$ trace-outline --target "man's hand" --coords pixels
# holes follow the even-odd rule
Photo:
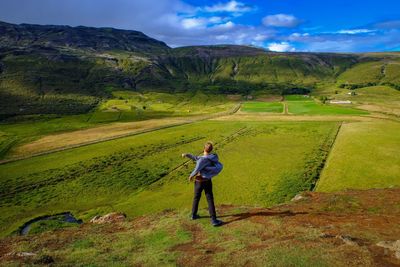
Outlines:
[[[194,177],[193,176],[189,176],[188,181],[191,182],[192,182]]]
[[[180,156],[182,156],[182,158],[186,157],[186,154],[184,153]]]

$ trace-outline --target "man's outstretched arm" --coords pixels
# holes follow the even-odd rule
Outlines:
[[[181,157],[186,157],[194,161],[196,161],[200,158],[199,157],[189,153],[185,153],[181,155],[183,156]]]

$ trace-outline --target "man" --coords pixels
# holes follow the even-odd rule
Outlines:
[[[191,218],[194,220],[200,218],[197,213],[198,211],[198,207],[202,192],[204,190],[207,199],[209,212],[211,218],[211,222],[213,226],[218,226],[222,225],[222,221],[218,220],[216,214],[213,195],[212,188],[212,183],[211,179],[218,174],[222,170],[223,166],[219,161],[217,154],[211,154],[213,147],[212,142],[207,142],[204,147],[203,156],[197,156],[190,154],[182,154],[182,157],[187,157],[192,160],[196,162],[196,167],[192,172],[189,177],[189,182],[195,180],[194,189],[194,196],[192,208],[192,213]]]

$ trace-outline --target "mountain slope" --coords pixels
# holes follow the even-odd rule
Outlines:
[[[18,25],[0,22],[0,48],[19,47],[29,48],[33,46],[56,47],[60,47],[82,49],[88,49],[97,51],[120,50],[132,52],[149,53],[161,53],[166,51],[170,48],[163,42],[153,39],[138,31],[124,30],[109,28],[75,27],[65,26],[43,25],[22,24]]]
[[[112,90],[179,92],[193,90],[201,90],[207,93],[224,93],[247,94],[261,90],[271,94],[306,93],[322,82],[350,88],[356,88],[368,85],[386,84],[396,88],[400,87],[399,55],[395,53],[381,54],[285,53],[276,53],[253,47],[229,45],[180,47],[172,49],[162,42],[151,38],[140,32],[107,28],[56,26],[45,26],[24,24],[18,25],[0,22],[0,119],[18,115],[41,114],[75,114],[84,113],[96,107],[99,102],[110,97]]]

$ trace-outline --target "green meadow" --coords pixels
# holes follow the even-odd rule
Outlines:
[[[191,163],[176,170],[173,169],[186,161],[179,156],[185,152],[200,153],[203,143],[208,140],[213,140],[216,144],[216,150],[225,166],[223,173],[215,179],[215,189],[216,199],[219,204],[273,205],[288,200],[299,192],[312,188],[318,176],[322,162],[325,158],[333,141],[338,125],[333,122],[264,123],[260,122],[229,122],[205,121],[144,134],[77,148],[0,165],[0,172],[2,179],[0,210],[2,214],[0,225],[2,235],[13,232],[27,220],[43,215],[70,211],[80,218],[87,220],[96,214],[118,210],[125,212],[130,216],[149,213],[169,208],[184,208],[191,204],[193,186],[186,181],[189,171],[195,165]]]
[[[301,115],[364,115],[369,113],[363,110],[356,109],[349,107],[344,107],[331,104],[325,104],[317,102],[311,98],[299,95],[294,95],[292,96],[286,96],[285,98],[288,105],[288,111],[290,114]]]
[[[307,95],[287,95],[283,98],[287,101],[312,101],[312,99]]]
[[[342,115],[365,115],[369,112],[354,108],[322,104],[313,98],[301,95],[288,95],[283,102],[248,101],[242,104],[241,110],[251,117],[237,120],[234,115],[226,120],[206,120],[84,146],[6,163],[0,165],[1,186],[0,213],[0,235],[4,236],[15,232],[28,220],[44,215],[71,212],[80,219],[87,221],[97,214],[103,214],[114,211],[123,211],[130,217],[171,209],[184,210],[190,206],[193,188],[186,178],[194,165],[179,156],[184,152],[200,153],[202,145],[208,140],[215,141],[216,151],[225,167],[223,171],[214,181],[216,203],[230,205],[271,206],[288,201],[299,192],[311,190],[324,191],[339,191],[350,188],[396,187],[400,185],[397,177],[399,162],[397,154],[399,141],[396,133],[400,130],[397,122],[386,122],[376,119],[369,122],[349,122],[342,125],[337,136]],[[199,93],[191,94],[136,93],[132,92],[116,91],[113,98],[102,102],[92,113],[58,117],[45,116],[17,122],[0,125],[0,141],[3,148],[3,157],[15,146],[33,141],[43,136],[92,127],[113,122],[133,122],[150,118],[174,117],[216,113],[230,110],[238,103],[225,96],[210,96]],[[361,88],[355,97],[372,98],[382,92],[380,87]],[[337,116],[337,121],[301,121],[294,117],[318,115]],[[290,117],[293,121],[262,121],[263,117],[274,113]],[[46,228],[53,229],[58,225],[35,225],[39,232]],[[372,145],[374,150],[371,156],[366,148]],[[283,114],[284,103],[288,108],[289,114]],[[200,205],[206,206],[204,198]]]
[[[360,122],[356,123],[343,124],[335,144],[327,161],[326,167],[323,171],[317,187],[318,191],[328,192],[333,191],[338,191],[346,189],[360,189],[379,188],[396,187],[400,186],[400,155],[398,152],[400,148],[400,124],[397,122]]]
[[[282,103],[276,102],[244,102],[241,110],[247,112],[259,112],[278,113],[282,113],[283,111],[283,107]]]
[[[361,88],[354,90],[349,90],[345,89],[337,90],[337,95],[332,92],[328,93],[328,96],[333,99],[342,100],[349,100],[353,102],[358,108],[363,109],[369,111],[376,112],[393,115],[400,115],[400,91],[388,86],[378,85],[380,86],[372,86]],[[349,95],[352,91],[356,95]]]
[[[205,114],[218,112],[226,110],[236,104],[232,101],[229,101],[225,95],[218,94],[214,95],[207,95],[200,92],[199,91],[191,93],[177,93],[173,94],[169,93],[159,93],[155,92],[141,93],[126,91],[113,91],[113,98],[100,104],[97,110],[121,113],[134,113],[138,116],[146,116],[146,113],[163,114],[170,116],[178,116],[196,114]]]
[[[118,122],[130,122],[161,118],[174,117],[191,116],[224,112],[231,110],[238,103],[230,100],[225,95],[207,95],[200,93],[182,93],[178,94],[158,93],[153,92],[141,94],[135,92],[123,91],[114,91],[112,99],[106,100],[99,105],[95,110],[86,114],[61,116],[62,115],[49,115],[23,116],[17,118],[12,121],[7,121],[0,124],[0,159],[5,157],[10,150],[15,146],[36,140],[41,137],[46,135],[77,130],[93,127],[95,126]]]

